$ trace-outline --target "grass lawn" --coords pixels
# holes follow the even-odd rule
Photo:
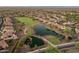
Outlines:
[[[72,29],[68,27],[67,27],[62,31],[69,34],[70,33],[72,33]]]
[[[79,50],[79,40],[76,44],[75,42],[75,48],[78,48]]]
[[[48,46],[48,48],[43,51],[46,53],[59,53],[60,52],[58,48],[53,48],[55,47]]]
[[[17,22],[20,22],[18,23],[23,24],[27,26],[27,28],[29,28],[27,32],[29,34],[27,35],[32,35],[33,31],[32,27],[35,27],[33,26],[37,24],[40,23],[36,20],[26,17],[15,17]]]
[[[16,17],[17,20],[24,24],[28,26],[32,26],[31,27],[39,22],[37,21],[27,17]]]
[[[56,44],[60,44],[60,41],[57,37],[53,36],[47,36],[49,41],[52,43],[58,45]]]

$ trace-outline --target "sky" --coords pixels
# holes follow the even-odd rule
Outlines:
[[[79,1],[77,0],[0,0],[0,6],[79,6]]]

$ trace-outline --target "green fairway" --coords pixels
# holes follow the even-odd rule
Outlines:
[[[58,38],[54,36],[48,36],[48,40],[52,43],[56,45],[60,44],[60,42],[59,38]]]
[[[59,53],[61,51],[59,49],[51,46],[47,46],[49,47],[43,51],[46,53]]]
[[[28,26],[32,26],[36,24],[37,23],[39,23],[37,21],[27,17],[16,17],[17,20],[24,24]]]

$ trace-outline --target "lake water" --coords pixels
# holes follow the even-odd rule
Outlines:
[[[65,37],[65,36],[54,31],[47,28],[42,24],[38,24],[40,25],[36,25],[34,28],[36,34],[41,36],[50,35],[58,37],[60,39],[64,39]]]
[[[44,45],[44,41],[40,38],[34,37],[35,36],[30,36],[30,38],[27,38],[25,42],[25,44],[30,46],[30,48],[32,48],[36,46],[40,46]],[[31,37],[31,41],[30,39]]]

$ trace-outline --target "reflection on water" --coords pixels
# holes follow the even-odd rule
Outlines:
[[[44,41],[40,38],[39,38],[32,36],[31,37],[26,39],[25,44],[30,46],[30,48],[32,48],[36,46],[40,46],[44,45]]]
[[[48,35],[52,35],[60,38],[60,39],[64,39],[65,37],[65,36],[58,33],[45,27],[44,25],[40,24],[41,25],[36,25],[34,28],[36,34],[42,36]]]

